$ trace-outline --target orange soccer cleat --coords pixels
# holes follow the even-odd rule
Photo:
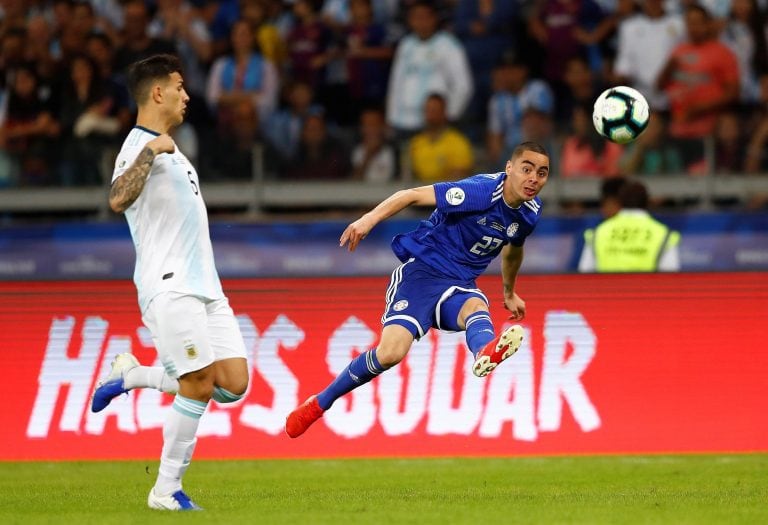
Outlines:
[[[286,421],[285,430],[289,437],[294,438],[298,437],[304,433],[313,423],[323,416],[324,411],[320,406],[316,395],[313,395],[295,409],[287,416]]]
[[[487,344],[477,355],[473,367],[473,373],[478,377],[483,377],[487,375],[497,367],[501,362],[510,357],[516,352],[522,343],[523,335],[523,328],[519,325],[513,325],[502,332],[499,337]]]

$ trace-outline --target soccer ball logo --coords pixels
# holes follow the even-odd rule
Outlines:
[[[636,139],[648,125],[649,119],[649,106],[643,95],[636,90],[625,86],[618,86],[605,90],[595,101],[593,113],[593,123],[597,132],[604,137],[619,144],[626,144]]]

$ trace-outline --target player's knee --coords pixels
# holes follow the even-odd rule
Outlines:
[[[179,394],[185,397],[201,401],[207,401],[212,398],[214,391],[214,375],[208,366],[207,368],[186,374],[179,379]]]
[[[226,388],[219,386],[215,386],[212,395],[212,399],[220,403],[233,403],[239,401],[244,396],[247,386],[246,384],[246,388],[236,392],[234,392]]]
[[[380,365],[385,369],[387,369],[398,364],[407,354],[409,348],[385,347],[380,347],[376,349],[376,357]]]
[[[243,377],[237,378],[229,385],[227,389],[234,394],[239,396],[243,396],[246,392],[249,384],[249,380],[247,374]]]

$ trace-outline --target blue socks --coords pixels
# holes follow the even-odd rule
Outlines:
[[[495,333],[488,311],[478,311],[466,317],[466,340],[470,351],[475,356],[490,342],[495,338]]]
[[[328,410],[336,399],[358,387],[368,382],[383,372],[386,369],[379,363],[374,349],[366,352],[358,356],[354,359],[349,364],[328,387],[317,395],[318,403],[323,410]]]

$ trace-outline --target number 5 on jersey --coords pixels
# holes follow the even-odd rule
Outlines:
[[[187,171],[188,178],[193,189],[194,194],[198,196],[199,192],[198,187],[192,176],[192,172],[191,171]]]

